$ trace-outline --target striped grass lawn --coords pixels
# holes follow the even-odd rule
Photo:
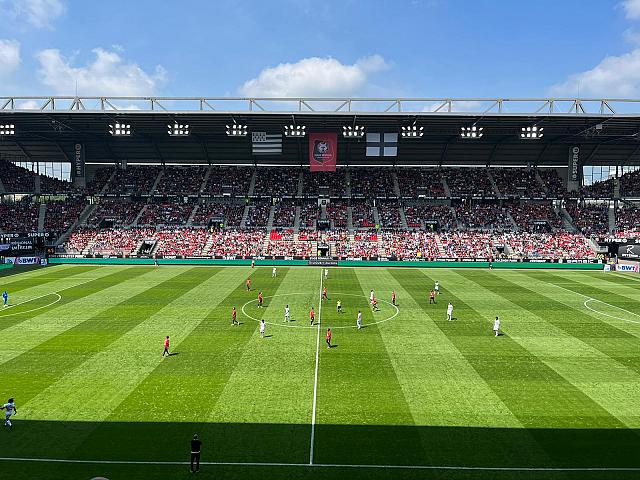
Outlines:
[[[197,432],[204,442],[200,478],[352,479],[429,478],[463,479],[640,478],[640,277],[589,271],[347,268],[331,269],[325,282],[318,268],[280,268],[274,279],[269,268],[213,267],[77,266],[52,267],[0,275],[0,289],[9,291],[11,307],[0,310],[0,401],[14,396],[18,409],[13,430],[0,430],[1,479],[188,478],[188,440]],[[443,288],[436,305],[428,305],[428,293],[437,279]],[[367,301],[372,288],[380,302],[380,311],[373,313]],[[496,314],[502,319],[502,335],[496,338],[491,329]],[[162,340],[170,334],[172,356],[162,357]],[[231,326],[231,309],[236,306],[241,326]],[[308,317],[311,306],[322,324],[311,326]],[[446,321],[447,302],[454,304],[454,321]],[[333,349],[326,348],[325,332],[333,329]],[[365,329],[355,329],[357,312],[362,311]],[[291,307],[292,322],[284,323],[284,306]],[[259,333],[259,319],[267,321],[265,339]],[[265,308],[258,308],[257,292],[265,294]],[[321,286],[327,286],[329,299],[320,302]],[[397,308],[390,304],[392,290],[397,293]],[[337,312],[336,301],[341,300],[343,313]],[[250,276],[252,291],[244,285]]]

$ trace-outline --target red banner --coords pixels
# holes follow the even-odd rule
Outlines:
[[[324,171],[336,171],[337,157],[337,133],[309,133],[309,160],[311,172]]]

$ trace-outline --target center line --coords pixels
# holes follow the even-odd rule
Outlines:
[[[320,333],[321,311],[322,301],[323,279],[323,269],[320,269],[320,288],[317,323],[317,335],[316,350],[315,367],[314,382],[313,401],[312,412],[311,431],[310,448],[309,465],[313,465],[314,455],[314,445],[315,433],[316,415],[317,393],[319,358]]]

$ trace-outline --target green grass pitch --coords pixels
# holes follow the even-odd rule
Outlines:
[[[14,479],[144,479],[191,478],[188,468],[189,438],[197,432],[203,441],[201,478],[330,479],[640,479],[640,278],[615,273],[537,270],[331,268],[325,282],[329,298],[320,304],[321,268],[279,268],[275,279],[269,267],[199,267],[89,266],[67,265],[0,275],[0,290],[7,289],[11,306],[0,310],[0,401],[14,396],[18,408],[13,430],[0,429],[0,477]],[[436,305],[428,305],[428,293],[437,279],[443,288]],[[370,288],[380,301],[380,312],[373,312],[367,302]],[[172,356],[161,357],[163,336],[170,335]],[[503,335],[494,337],[491,320],[500,315]],[[309,309],[314,307],[321,326],[309,326]],[[333,329],[333,349],[325,347],[326,328]],[[241,326],[231,326],[231,308],[236,306]],[[454,321],[446,321],[447,302],[454,304]],[[357,311],[362,310],[365,328],[355,329]],[[260,338],[258,319],[267,321],[266,338]],[[292,322],[284,324],[284,305],[291,307]],[[257,308],[258,291],[265,294],[265,308]],[[253,289],[248,293],[244,282],[250,276]],[[344,313],[336,312],[336,300],[342,301]],[[398,309],[389,303],[395,289]]]

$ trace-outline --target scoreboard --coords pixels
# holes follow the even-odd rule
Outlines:
[[[36,254],[44,251],[46,246],[55,240],[56,236],[51,232],[31,232],[27,233],[4,233],[0,234],[0,256],[7,257],[27,256]]]

